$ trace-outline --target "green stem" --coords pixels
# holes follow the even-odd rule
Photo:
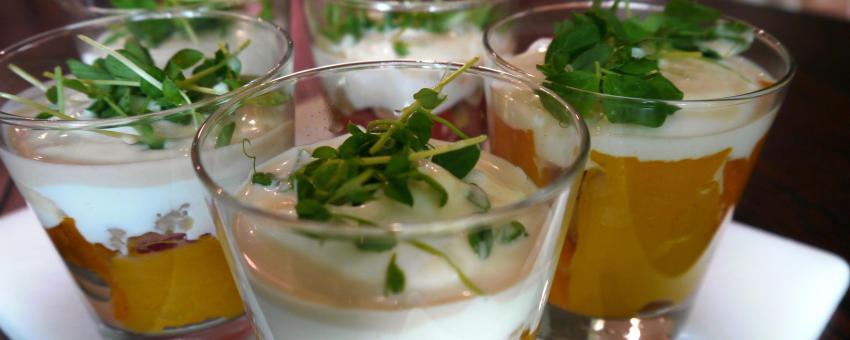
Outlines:
[[[14,64],[10,64],[8,67],[11,71],[43,92],[47,92],[47,87],[35,77],[25,71]]]
[[[352,215],[339,213],[333,213],[332,216],[336,218],[343,219],[348,219],[356,222],[361,225],[373,226],[377,226],[377,224],[371,221],[357,217]]]
[[[2,92],[0,92],[0,98],[2,98],[20,103],[31,107],[40,111],[45,112],[63,120],[77,120],[73,117],[52,109],[42,104],[26,98]],[[114,131],[102,130],[91,130],[94,132],[106,136],[116,138],[123,140],[137,140],[139,136]]]
[[[47,106],[29,99],[22,97],[14,95],[8,93],[0,92],[0,98],[2,98],[20,103],[50,114],[64,120],[76,120],[75,118],[58,111],[54,110]]]
[[[440,258],[446,262],[456,273],[461,282],[470,290],[477,295],[484,295],[484,293],[470,278],[465,275],[460,267],[443,252],[423,242],[414,240],[412,241],[407,241],[407,243],[420,250],[429,254]]]
[[[432,90],[438,93],[440,93],[444,87],[458,77],[464,72],[478,62],[480,58],[476,57],[466,62],[461,68],[451,73],[440,81]],[[380,151],[398,129],[398,125],[393,125],[386,132],[382,133],[378,140],[369,150],[369,153],[373,155]],[[402,123],[406,122],[410,115],[421,107],[421,103],[417,100],[403,109],[399,118],[398,121]]]
[[[702,56],[699,58],[703,60],[703,61],[711,63],[716,65],[734,74],[740,78],[741,79],[750,84],[754,84],[756,83],[752,80],[746,77],[738,71],[733,68],[726,65],[716,60]]]
[[[398,124],[401,124],[396,120],[371,120],[367,125],[367,130],[369,131],[373,131],[376,127],[389,125],[390,126]]]
[[[208,68],[201,71],[181,81],[177,81],[177,85],[181,86],[181,87],[190,85],[199,80],[205,77],[214,73],[226,65],[229,60],[237,56],[252,42],[248,39],[241,43],[238,49],[234,53],[230,54],[221,62]]]
[[[359,164],[362,165],[371,165],[384,164],[389,163],[390,159],[390,156],[376,156],[372,157],[361,157],[359,160]]]
[[[105,52],[118,60],[143,79],[161,91],[163,87],[162,83],[146,72],[126,57],[114,50],[84,35],[78,35],[79,39],[88,44]]]
[[[57,111],[63,113],[65,112],[64,86],[63,81],[63,76],[61,67],[55,66],[54,72],[57,78],[56,83],[56,88],[57,104],[56,102],[57,107]]]
[[[196,34],[187,19],[182,17],[176,19],[177,21],[184,29],[191,42],[196,45],[198,42]],[[176,0],[171,0],[172,5],[176,6],[180,6],[180,3]]]
[[[341,198],[349,192],[351,188],[355,188],[361,186],[365,182],[371,178],[374,173],[374,169],[368,169],[357,176],[349,180],[342,184],[328,200],[328,202],[334,202]]]
[[[454,125],[454,124],[443,118],[433,114],[429,114],[432,120],[433,120],[447,127],[456,135],[462,139],[468,139],[469,137],[462,131]]]
[[[216,90],[212,88],[197,86],[199,85],[189,84],[190,85],[180,86],[185,89],[201,93],[212,95],[222,95],[227,92],[224,92],[224,93]]]
[[[252,159],[252,169],[253,173],[257,173],[256,166],[256,156],[254,156],[248,153],[245,144],[252,145],[250,139],[246,138],[245,137],[242,141],[242,150],[244,155],[249,158]]]
[[[479,144],[483,142],[487,139],[487,135],[480,135],[475,137],[462,140],[452,143],[446,145],[438,148],[411,153],[408,158],[413,161],[430,157],[454,151],[473,145]],[[373,157],[363,157],[358,160],[361,165],[369,165],[384,164],[390,162],[390,156],[375,156]]]
[[[122,86],[139,87],[141,86],[140,82],[124,80],[105,80],[83,79],[74,79],[80,82],[85,84],[98,85],[109,85]],[[55,80],[55,74],[50,72],[44,71],[43,76],[50,79]],[[70,79],[69,77],[64,79]]]
[[[445,86],[454,80],[471,67],[479,61],[479,57],[475,57],[468,61],[460,68],[452,73],[437,84],[433,89],[435,91],[439,93]]]
[[[484,142],[488,137],[485,135],[480,135],[475,137],[466,139],[459,141],[434,149],[421,151],[410,154],[409,159],[412,160],[417,160],[426,158],[441,154],[447,153],[461,149]]]

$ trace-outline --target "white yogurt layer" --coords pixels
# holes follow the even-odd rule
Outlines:
[[[470,246],[466,233],[420,238],[416,240],[442,251],[486,294],[478,296],[459,279],[457,273],[444,259],[425,252],[402,240],[389,252],[367,252],[358,250],[351,240],[318,240],[306,237],[280,225],[263,226],[263,222],[245,216],[236,218],[233,235],[247,264],[245,269],[255,297],[247,302],[261,309],[270,333],[277,338],[358,339],[392,338],[397,339],[515,339],[524,331],[533,331],[537,324],[555,254],[565,207],[566,193],[554,207],[532,209],[515,219],[523,223],[529,235],[507,244],[495,243],[489,257],[481,259]],[[411,186],[415,202],[412,208],[381,196],[358,207],[329,207],[333,212],[350,214],[384,224],[396,222],[422,222],[466,216],[481,211],[467,200],[472,182],[483,189],[494,207],[507,205],[523,199],[537,189],[520,168],[488,153],[483,153],[476,167],[463,181],[432,163],[423,161],[418,170],[431,176],[449,192],[449,202],[444,208],[438,207],[435,195],[429,189],[414,182]],[[259,207],[296,217],[294,193],[284,186],[275,188],[247,185],[242,195],[242,200]],[[284,181],[295,167],[309,160],[300,150],[291,150],[263,164],[258,171],[272,172]],[[405,290],[397,295],[384,296],[384,283],[387,264],[394,253],[397,257],[396,263],[406,274]],[[337,145],[348,136],[340,136],[322,145]],[[319,145],[307,146],[308,151]]]
[[[167,231],[187,233],[187,239],[195,239],[204,234],[213,233],[214,229],[204,197],[204,188],[196,177],[189,157],[194,125],[185,126],[161,120],[153,125],[161,136],[172,137],[163,150],[151,150],[141,144],[129,144],[122,140],[87,131],[33,130],[4,125],[3,136],[5,147],[0,149],[0,155],[16,185],[45,228],[57,226],[65,217],[73,218],[80,233],[90,243],[99,243],[111,249],[126,252],[126,238],[152,232],[163,233]],[[221,149],[239,170],[248,172],[252,163],[243,154],[239,143]],[[1,108],[7,112],[14,112],[23,116],[35,114],[15,103],[10,103]],[[72,116],[86,116],[79,110],[89,104],[80,100],[66,111]],[[248,126],[234,133],[234,140],[257,133],[255,126]],[[282,133],[292,129],[290,122],[275,126],[259,127],[259,130],[277,128]],[[277,147],[283,149],[291,145],[274,146],[261,140],[254,147]],[[132,128],[122,127],[111,130],[134,134]],[[31,89],[21,95],[37,98]]]
[[[270,321],[270,331],[278,339],[347,339],[356,340],[379,339],[424,340],[442,339],[450,340],[487,339],[501,340],[518,339],[523,332],[532,332],[539,321],[534,318],[542,312],[538,308],[543,302],[545,277],[540,275],[528,276],[526,281],[502,292],[443,304],[396,310],[379,310],[339,308],[313,303],[278,293],[275,288],[255,280],[250,282],[266,319]]]
[[[613,124],[604,119],[589,123],[590,128],[592,149],[610,155],[622,157],[635,157],[643,161],[660,160],[676,160],[697,158],[716,153],[728,148],[732,149],[731,158],[748,158],[758,141],[765,135],[776,113],[777,107],[773,107],[770,99],[751,99],[747,100],[687,103],[667,119],[661,127],[650,128],[628,124]],[[773,80],[765,71],[750,61],[738,56],[732,56],[717,62],[694,58],[676,57],[662,59],[659,64],[662,74],[673,82],[684,94],[684,100],[697,100],[729,97],[757,91]],[[544,149],[556,145],[554,141],[545,141],[560,131],[555,131],[547,136],[537,136],[537,131],[547,132],[546,127],[558,123],[555,119],[546,115],[531,115],[506,107],[507,111],[499,114],[507,124],[518,129],[535,129],[535,144],[547,147],[537,147],[537,155],[541,158],[556,164],[563,161],[565,156],[553,155],[553,151]],[[547,47],[551,39],[545,38],[534,42],[524,53],[505,59],[511,64],[542,81],[543,76],[535,66],[543,63]]]
[[[484,55],[483,47],[481,43],[483,32],[476,28],[471,27],[444,33],[434,33],[419,29],[406,29],[396,37],[397,31],[382,32],[371,30],[366,32],[359,41],[348,35],[340,42],[335,44],[323,39],[312,47],[313,55],[318,66],[360,61],[401,59],[419,60],[465,62],[475,57],[480,57]],[[427,70],[393,70],[387,69],[371,74],[367,72],[360,72],[356,75],[348,75],[336,82],[322,79],[331,96],[343,96],[349,102],[353,110],[376,109],[385,119],[390,112],[404,107],[413,102],[412,94],[424,87],[429,87],[440,81],[440,76]],[[439,113],[473,94],[480,83],[467,78],[462,77],[447,86],[443,92],[448,94],[447,100],[433,112]],[[409,54],[403,57],[398,56],[393,47],[394,41],[403,41],[408,45]]]

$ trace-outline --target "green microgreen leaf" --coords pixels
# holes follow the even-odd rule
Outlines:
[[[620,2],[616,0],[610,9],[602,8],[601,2],[596,1],[591,9],[557,25],[554,29],[555,35],[548,48],[543,64],[536,66],[546,78],[544,85],[560,96],[585,117],[595,117],[601,111],[610,122],[634,124],[655,128],[663,124],[667,116],[677,111],[678,107],[660,100],[679,100],[683,97],[681,91],[659,72],[658,59],[673,52],[686,52],[693,57],[719,58],[741,52],[750,46],[753,35],[751,27],[737,22],[720,19],[720,11],[698,4],[692,0],[670,0],[663,12],[649,15],[643,18],[629,16],[628,1],[626,1],[626,19],[621,19],[616,15]],[[551,97],[538,94],[544,107],[563,123],[565,117]],[[718,40],[730,41],[732,47],[722,51],[715,51],[710,43]],[[634,98],[634,100],[608,98],[601,100],[591,93],[598,93]]]
[[[167,64],[178,66],[180,70],[188,69],[195,65],[204,59],[203,53],[197,50],[193,49],[182,49],[173,55],[169,60]]]
[[[216,139],[215,146],[217,148],[225,146],[230,145],[233,135],[235,131],[236,124],[235,122],[231,122],[224,125],[221,129]]]
[[[384,192],[386,196],[394,200],[406,205],[411,206],[414,204],[413,197],[410,191],[409,185],[406,179],[398,178],[389,178],[384,182],[383,187]]]
[[[386,270],[384,290],[384,295],[393,295],[400,294],[404,290],[405,284],[405,274],[401,269],[396,263],[396,254],[394,253],[391,257]]]
[[[114,79],[110,72],[100,68],[100,64],[96,63],[92,65],[85,64],[77,60],[71,59],[66,61],[66,63],[70,71],[77,79],[98,80],[109,80]]]
[[[428,110],[433,110],[447,98],[441,95],[436,91],[432,89],[428,88],[423,88],[414,95],[414,99],[418,100],[422,107]]]
[[[300,218],[311,220],[322,221],[327,221],[331,219],[332,215],[328,209],[321,203],[315,200],[311,199],[298,200],[300,201],[296,205],[296,212]]]
[[[396,55],[400,57],[404,57],[408,55],[410,53],[408,45],[404,42],[399,40],[394,42],[393,43],[393,48]]]
[[[355,242],[355,246],[358,250],[362,251],[379,253],[384,252],[391,250],[395,248],[397,244],[396,240],[390,237],[365,237]]]
[[[509,223],[499,228],[498,234],[499,234],[498,240],[502,244],[508,244],[512,243],[522,237],[527,237],[528,233],[524,225],[518,221],[514,220]]]
[[[272,183],[274,179],[274,175],[270,173],[260,172],[255,172],[252,176],[251,181],[252,183],[264,186],[270,186]]]
[[[326,160],[334,158],[338,158],[339,154],[335,148],[327,146],[322,146],[315,149],[312,154],[312,157],[319,159]]]
[[[436,163],[451,173],[458,178],[464,178],[476,165],[480,156],[480,149],[477,145],[473,145],[454,151],[438,155],[432,158],[432,162]]]
[[[246,144],[251,146],[251,141],[245,137],[242,144],[242,151],[244,155],[248,158],[252,160],[252,169],[251,183],[256,184],[263,186],[270,186],[273,182],[275,178],[274,174],[265,172],[258,172],[256,166],[256,156],[249,153],[246,148]]]
[[[482,296],[484,293],[461,269],[456,263],[443,252],[424,242],[414,240],[412,241],[408,241],[407,243],[422,251],[442,259],[442,260],[454,270],[459,279],[471,292]]]
[[[487,259],[491,254],[495,239],[493,230],[489,227],[484,227],[480,229],[469,233],[467,238],[470,246],[477,256],[481,259]]]
[[[445,188],[440,183],[430,176],[424,174],[417,171],[412,174],[411,177],[413,179],[422,181],[426,183],[438,196],[437,202],[439,207],[443,207],[448,203],[449,195]]]
[[[469,193],[467,195],[467,200],[477,207],[483,212],[488,212],[491,208],[491,204],[486,192],[482,189],[475,183],[470,183],[469,189]]]

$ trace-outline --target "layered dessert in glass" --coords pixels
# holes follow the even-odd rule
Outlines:
[[[226,237],[227,254],[259,337],[279,339],[472,339],[534,339],[537,335],[556,260],[575,198],[573,188],[586,153],[587,134],[582,121],[549,91],[526,80],[496,71],[459,64],[396,61],[336,65],[295,73],[246,92],[211,117],[199,131],[193,153],[197,171],[210,193],[216,223]],[[447,98],[451,83],[464,80],[507,89],[500,96],[519,94],[532,99],[522,109],[536,115],[549,115],[548,108],[564,114],[563,134],[573,136],[572,155],[564,166],[551,168],[552,177],[547,183],[535,183],[525,170],[493,151],[494,136],[486,125],[478,135],[466,134],[451,122],[432,113]],[[317,89],[330,82],[344,89],[351,77],[379,77],[402,71],[417,76],[419,89],[406,95],[395,119],[374,119],[363,124],[338,125],[334,107],[343,103]],[[228,124],[244,125],[242,102],[282,88],[294,99],[282,105],[295,115],[295,135],[267,134],[221,146],[219,136]],[[296,146],[280,152],[257,146],[266,138],[293,138]],[[243,148],[242,173],[232,171],[232,163],[223,156],[229,148]],[[490,100],[508,101],[491,94],[478,109],[486,117],[503,108]],[[434,131],[445,127],[457,135],[454,141],[440,139]],[[551,100],[545,107],[534,92]]]
[[[230,13],[206,13],[165,12],[153,14],[116,16],[88,21],[37,35],[4,50],[0,59],[2,146],[0,156],[20,192],[33,210],[101,322],[105,337],[189,336],[202,337],[233,337],[250,330],[242,317],[244,309],[230,275],[203,194],[203,188],[194,176],[189,158],[191,138],[204,118],[234,93],[264,79],[285,74],[290,70],[291,42],[285,32],[268,23]],[[184,34],[174,34],[154,48],[134,34],[115,38],[113,28],[137,22],[206,19],[226,23],[229,29],[195,36],[193,41]],[[268,97],[251,105],[262,106],[284,99]],[[253,134],[249,128],[230,131],[234,137]]]
[[[483,57],[484,51],[481,42],[484,29],[505,7],[502,0],[402,1],[342,0],[305,1],[303,8],[310,32],[312,52],[316,67],[340,63],[381,60],[422,60],[463,62],[474,57]],[[405,72],[400,71],[382,74],[380,79],[349,77],[351,85],[341,89],[333,84],[325,84],[326,89],[338,89],[339,93],[332,93],[342,104],[338,109],[341,116],[361,123],[372,119],[392,117],[393,111],[401,107],[409,94],[418,90],[419,83],[424,80]],[[480,118],[471,113],[481,103],[480,88],[481,84],[473,82],[457,82],[452,84],[448,99],[434,113],[458,120],[462,127],[482,125]],[[376,91],[369,85],[377,82],[381,83],[381,91]],[[439,78],[430,77],[429,81],[436,82]],[[445,134],[444,138],[451,138],[451,134]]]
[[[636,321],[646,337],[668,337],[676,334],[707,266],[718,231],[729,218],[743,190],[795,69],[786,49],[770,35],[750,25],[721,15],[718,11],[692,2],[674,0],[663,6],[640,3],[581,2],[537,7],[511,16],[493,25],[485,37],[490,65],[531,78],[553,90],[584,116],[591,132],[591,152],[581,183],[576,213],[570,225],[549,302],[568,312],[566,321],[554,326],[553,333],[568,336],[627,336]],[[511,135],[525,152],[515,152],[510,160],[526,164],[558,161],[558,131],[539,133],[559,122],[555,119],[535,120],[523,115],[496,116],[493,123],[504,134]]]

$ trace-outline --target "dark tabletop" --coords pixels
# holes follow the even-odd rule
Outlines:
[[[730,15],[748,21],[770,32],[785,43],[796,59],[799,67],[784,104],[775,121],[757,165],[735,214],[735,219],[771,232],[828,250],[850,260],[850,64],[850,21],[721,1],[708,1]],[[73,19],[51,0],[4,0],[0,9],[0,46],[7,46],[25,37],[68,23]],[[822,339],[850,339],[850,299],[846,295],[823,334]],[[0,215],[24,207],[24,201],[11,182],[5,168],[0,167]],[[297,46],[307,43],[302,20],[293,20],[293,35]],[[309,64],[309,49],[296,48],[296,68]],[[789,292],[789,294],[805,294],[805,292]]]

